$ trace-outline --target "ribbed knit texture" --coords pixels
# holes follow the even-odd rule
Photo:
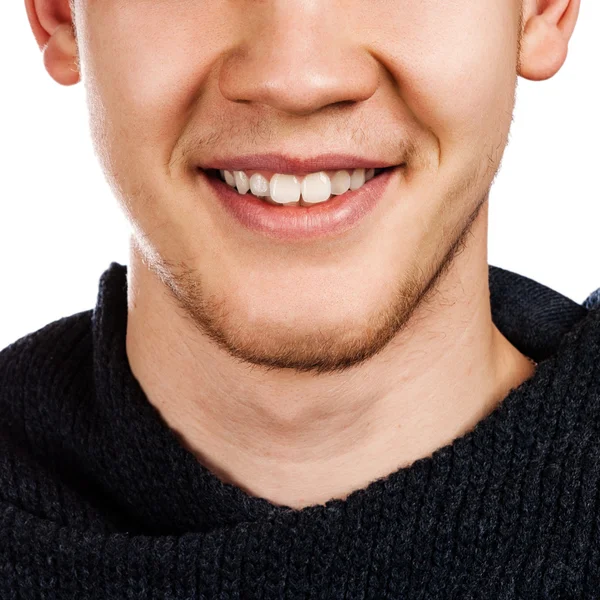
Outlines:
[[[298,510],[269,503],[219,479],[188,452],[147,399],[130,369],[125,350],[127,267],[113,262],[101,277],[96,308],[57,320],[0,351],[0,600],[247,599],[542,599],[600,598],[600,296],[596,291],[582,306],[537,282],[496,267],[489,267],[493,321],[515,346],[540,363],[534,376],[515,389],[468,433],[421,459],[341,499]]]

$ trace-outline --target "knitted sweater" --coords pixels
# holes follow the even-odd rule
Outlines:
[[[101,277],[96,308],[65,317],[19,339],[0,352],[0,600],[253,599],[551,599],[600,598],[600,296],[597,290],[582,305],[526,277],[490,265],[491,300],[494,323],[517,348],[540,363],[533,377],[519,385],[469,432],[422,458],[340,499],[300,509],[277,505],[220,480],[189,452],[147,399],[129,367],[125,347],[127,312],[127,268],[113,261]]]

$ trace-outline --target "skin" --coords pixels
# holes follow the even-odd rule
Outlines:
[[[49,74],[63,86],[85,82],[94,147],[107,178],[132,225],[128,288],[127,354],[133,372],[150,400],[189,451],[223,480],[274,503],[299,508],[341,497],[426,455],[470,430],[515,388],[534,373],[534,365],[495,328],[490,313],[487,253],[488,197],[507,142],[518,76],[538,81],[551,77],[562,67],[579,12],[579,0],[419,0],[221,0],[74,0],[25,0],[29,21]],[[208,189],[193,175],[196,162],[222,156],[271,151],[302,157],[324,152],[349,152],[395,164],[407,160],[406,175],[393,181],[373,215],[352,235],[306,243],[282,243],[238,229],[222,212]]]

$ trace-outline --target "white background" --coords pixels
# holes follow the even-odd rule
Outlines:
[[[3,30],[0,39],[0,68],[2,83],[0,122],[0,152],[2,175],[0,194],[0,348],[58,318],[95,307],[98,279],[112,261],[128,264],[129,227],[103,177],[89,138],[83,83],[66,88],[53,81],[43,67],[42,56],[29,27],[23,1],[12,0],[2,4]],[[492,189],[490,205],[489,263],[526,275],[581,303],[600,283],[600,185],[598,178],[600,151],[600,0],[584,0],[565,67],[547,82],[519,81],[515,119],[500,173]]]

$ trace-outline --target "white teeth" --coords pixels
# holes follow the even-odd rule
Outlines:
[[[330,199],[332,195],[340,195],[352,190],[357,190],[376,175],[381,169],[369,169],[359,168],[351,171],[345,170],[338,170],[331,178],[323,171],[307,175],[301,179],[293,175],[283,174],[274,174],[269,181],[259,173],[255,173],[249,178],[244,171],[236,171],[220,170],[221,176],[229,186],[236,188],[241,195],[245,194],[249,191],[255,196],[263,198],[268,202],[277,204],[306,205],[322,203]]]
[[[249,180],[251,193],[256,196],[263,197],[269,195],[269,181],[263,176],[258,173],[256,173],[251,176]]]
[[[323,172],[319,172],[308,175],[304,177],[301,186],[302,200],[308,204],[315,204],[323,202],[329,199],[331,195],[332,185],[330,178]]]
[[[361,168],[359,169],[355,169],[352,174],[351,178],[350,187],[351,190],[355,190],[359,188],[365,184],[365,169]]]
[[[246,174],[242,171],[234,171],[233,174],[237,190],[241,195],[246,194],[250,190],[250,186],[249,179]]]
[[[350,188],[351,176],[346,170],[342,170],[335,173],[335,174],[331,179],[331,190],[332,194],[336,195],[340,195],[347,192]]]
[[[298,178],[292,175],[276,174],[272,176],[269,186],[271,199],[278,204],[283,204],[298,203],[300,198],[301,188]]]
[[[224,172],[224,176],[227,183],[231,186],[235,186],[235,182],[234,177],[232,173],[226,170]]]

